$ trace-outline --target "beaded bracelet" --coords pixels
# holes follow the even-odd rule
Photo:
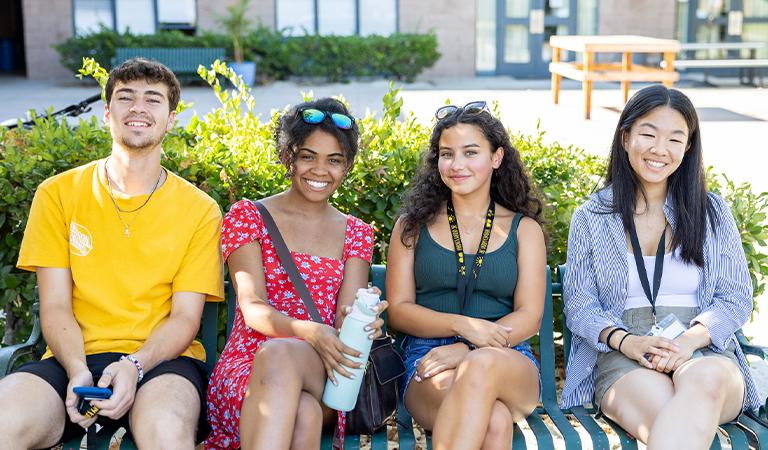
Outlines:
[[[138,372],[138,376],[137,383],[141,382],[144,376],[144,370],[141,364],[134,356],[130,355],[125,355],[121,356],[120,361],[125,360],[127,360],[134,364]]]
[[[606,345],[612,350],[617,350],[617,349],[611,346],[610,341],[613,334],[621,330],[627,332],[627,330],[623,328],[619,327],[615,327],[614,329],[610,331],[606,338]]]

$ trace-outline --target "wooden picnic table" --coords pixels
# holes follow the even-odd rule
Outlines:
[[[612,35],[610,36],[553,36],[549,39],[552,50],[552,61],[549,66],[552,77],[551,85],[555,105],[559,102],[560,81],[562,77],[581,81],[584,95],[585,110],[585,119],[590,119],[592,86],[593,81],[620,81],[624,102],[628,100],[629,89],[631,81],[660,82],[669,87],[679,79],[679,74],[674,71],[675,54],[680,50],[680,43],[675,40],[629,35]],[[662,53],[665,63],[665,69],[632,63],[633,53]],[[595,55],[599,53],[621,53],[622,63],[595,63]],[[562,50],[571,51],[582,54],[582,63],[561,61]]]

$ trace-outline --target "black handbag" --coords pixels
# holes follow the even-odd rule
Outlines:
[[[388,419],[396,413],[399,395],[399,384],[401,376],[405,373],[405,366],[400,356],[394,348],[391,337],[384,336],[373,341],[368,363],[355,408],[347,414],[346,432],[350,434],[372,434],[385,426]]]
[[[387,335],[374,339],[355,408],[346,413],[346,434],[372,434],[385,426],[388,419],[396,413],[398,402],[400,377],[405,373],[406,369],[401,357],[394,347],[392,338]],[[254,202],[262,217],[282,265],[300,297],[313,321],[323,323],[322,319],[286,245],[273,219],[267,209],[259,202]]]

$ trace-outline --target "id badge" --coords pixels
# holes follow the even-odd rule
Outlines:
[[[654,325],[646,335],[649,336],[657,336],[669,339],[674,339],[684,333],[687,329],[677,318],[674,314],[670,314]]]

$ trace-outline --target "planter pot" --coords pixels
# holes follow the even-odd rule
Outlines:
[[[233,62],[228,64],[235,72],[235,73],[241,77],[244,83],[248,86],[253,86],[255,82],[256,74],[256,62],[249,62],[237,63]]]

